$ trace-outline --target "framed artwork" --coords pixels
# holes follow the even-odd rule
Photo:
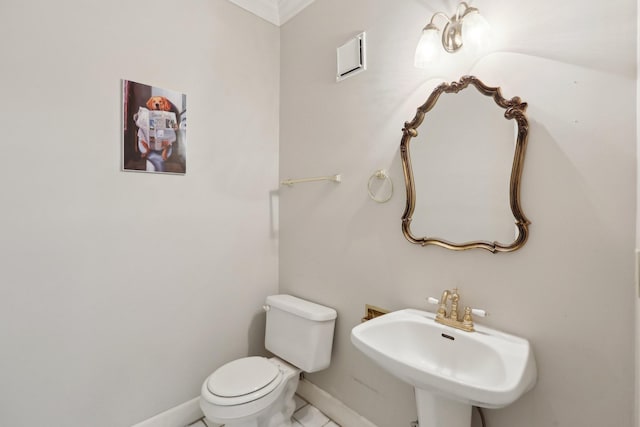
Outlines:
[[[127,171],[136,171],[157,173],[186,174],[186,95],[181,93],[127,80],[122,80],[123,100],[122,112],[123,122],[122,153],[122,170]]]

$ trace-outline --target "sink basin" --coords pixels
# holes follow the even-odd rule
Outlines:
[[[475,324],[476,332],[466,332],[435,322],[435,313],[411,309],[405,309],[381,316],[358,325],[352,329],[351,342],[362,352],[391,374],[415,387],[419,414],[426,404],[429,414],[440,411],[439,417],[446,416],[447,412],[462,410],[467,413],[460,416],[461,421],[432,420],[432,425],[470,425],[471,405],[489,408],[499,408],[510,404],[535,385],[537,374],[535,360],[528,340]],[[420,419],[420,427],[429,426],[430,422]]]

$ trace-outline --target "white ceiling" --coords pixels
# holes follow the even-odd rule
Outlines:
[[[233,3],[266,20],[278,26],[283,24],[312,3],[315,0],[228,0]]]

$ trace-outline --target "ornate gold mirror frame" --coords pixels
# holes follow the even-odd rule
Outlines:
[[[405,211],[402,217],[402,229],[405,236],[410,242],[424,246],[429,245],[435,245],[458,251],[476,248],[489,250],[493,253],[515,251],[524,245],[528,237],[528,226],[530,222],[523,213],[520,203],[520,184],[528,136],[528,121],[525,114],[527,104],[518,97],[514,97],[509,100],[503,98],[499,87],[488,87],[475,77],[471,76],[463,76],[460,81],[449,84],[444,83],[438,86],[431,94],[425,103],[418,108],[415,116],[411,122],[405,122],[401,144],[401,153],[407,194]],[[509,195],[510,208],[514,218],[517,231],[514,241],[508,244],[481,240],[462,243],[456,243],[435,237],[418,237],[413,235],[410,227],[416,204],[416,187],[412,168],[409,148],[411,140],[418,135],[418,128],[423,121],[425,116],[435,105],[441,94],[446,93],[457,93],[472,84],[483,95],[492,97],[498,106],[505,109],[504,116],[507,120],[515,120],[517,125],[517,136],[510,178]]]

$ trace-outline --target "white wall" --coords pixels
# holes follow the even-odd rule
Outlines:
[[[279,29],[224,0],[192,0],[178,3],[166,0],[85,0],[39,1],[3,0],[0,4],[0,122],[3,130],[0,180],[0,426],[125,427],[198,396],[203,378],[226,360],[262,350],[262,315],[259,311],[264,297],[277,290],[277,243],[273,235],[270,191],[278,186]],[[121,78],[186,92],[189,112],[187,175],[183,176],[153,175],[120,171]]]
[[[636,235],[635,285],[636,289],[635,310],[636,315],[635,328],[635,377],[636,381],[635,386],[636,393],[635,406],[635,418],[634,427],[640,427],[640,327],[640,267],[638,263],[640,256],[640,180],[640,166],[640,133],[640,129],[638,125],[640,118],[640,89],[637,84],[636,89],[636,142],[637,146],[636,161]],[[637,77],[636,81],[640,80],[640,69],[637,68],[640,61],[640,35],[636,30],[636,66]],[[640,28],[640,13],[637,13],[637,29]],[[640,6],[640,0],[636,3]]]
[[[370,363],[349,342],[349,332],[362,316],[365,302],[388,308],[427,307],[424,298],[456,285],[460,288],[463,303],[487,309],[492,315],[482,323],[528,338],[533,344],[540,374],[536,388],[510,407],[487,412],[488,424],[493,427],[632,425],[634,400],[634,310],[633,261],[636,197],[635,95],[636,91],[636,1],[591,2],[543,0],[529,3],[504,0],[475,2],[495,30],[496,52],[475,63],[458,56],[426,72],[412,68],[413,53],[421,28],[435,10],[453,11],[456,1],[323,0],[315,3],[282,27],[280,174],[282,178],[343,173],[343,184],[318,183],[281,190],[280,289],[336,308],[339,314],[332,368],[310,376],[311,380],[381,427],[407,426],[416,416],[412,390]],[[519,96],[529,103],[530,137],[521,190],[523,210],[532,221],[530,241],[518,252],[494,255],[480,250],[458,253],[439,248],[410,245],[402,236],[400,220],[405,202],[399,147],[402,126],[427,97],[437,78],[456,81],[462,74],[475,74],[487,83],[502,86],[504,96]],[[341,83],[335,84],[335,48],[362,30],[367,30],[369,71]],[[376,169],[389,168],[397,192],[389,203],[380,205],[367,198],[367,180]]]

